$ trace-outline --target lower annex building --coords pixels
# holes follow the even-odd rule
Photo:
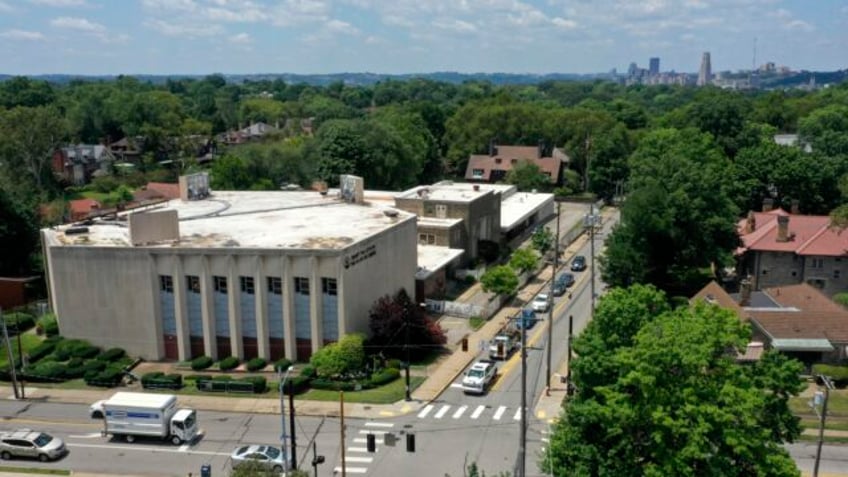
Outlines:
[[[248,192],[218,191],[210,195],[205,174],[181,180],[181,200],[172,200],[145,209],[89,221],[84,226],[68,225],[41,230],[50,302],[64,337],[85,339],[102,347],[121,347],[142,358],[186,360],[198,356],[278,359],[284,357],[303,361],[322,346],[352,332],[367,333],[369,310],[378,298],[396,293],[400,289],[415,290],[417,232],[415,215],[389,206],[364,203],[362,179],[345,175],[340,195],[321,194],[313,191]]]

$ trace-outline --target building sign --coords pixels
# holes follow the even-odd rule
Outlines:
[[[344,257],[344,268],[347,269],[355,266],[361,262],[366,260],[376,255],[376,244],[372,244],[358,251],[348,255]]]

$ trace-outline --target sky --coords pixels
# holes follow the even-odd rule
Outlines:
[[[823,71],[848,68],[848,0],[0,0],[0,74],[210,74],[293,73],[308,74],[362,72],[395,74],[452,71],[467,73],[594,73],[626,70],[631,61],[646,69],[651,56],[661,58],[661,71],[697,72],[702,52],[710,51],[714,71],[749,69],[753,63],[755,48],[757,65],[769,61],[792,68]]]

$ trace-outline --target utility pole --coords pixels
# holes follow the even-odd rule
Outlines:
[[[409,331],[410,327],[409,321],[410,309],[404,310],[405,316],[405,321],[404,325],[405,331],[405,345],[404,343],[406,364],[405,367],[405,401],[411,401],[410,367]]]
[[[567,396],[571,396],[573,393],[573,387],[571,383],[571,369],[570,365],[572,352],[573,326],[573,315],[569,315],[568,340],[567,353],[566,360],[567,365],[566,376],[566,386]]]
[[[3,317],[2,308],[0,308],[0,323],[2,323],[2,329],[5,343],[8,355],[8,359],[10,364],[10,372],[12,380],[15,399],[21,399],[18,389],[16,370],[15,362],[10,342],[6,325],[5,318]]]
[[[594,201],[590,205],[590,213],[589,217],[590,227],[590,263],[591,269],[590,278],[591,304],[590,315],[593,319],[594,315],[596,297],[595,284],[595,236],[594,238],[595,230],[596,217],[594,213]]]
[[[293,388],[289,380],[289,407],[290,411],[289,415],[291,447],[291,470],[297,470],[296,447],[295,415],[294,396]]]
[[[554,321],[554,307],[552,302],[549,312],[547,356],[546,387],[546,395],[550,395],[550,391],[552,371],[552,344],[553,346],[552,332]],[[556,201],[556,212],[557,216],[556,225],[556,238],[555,242],[553,268],[550,285],[550,296],[552,301],[554,295],[553,291],[557,273],[559,268],[559,253],[560,231],[560,202]]]
[[[278,372],[278,376],[280,376],[279,390],[280,394],[281,431],[281,444],[284,466],[283,475],[288,475],[288,468],[287,470],[288,463],[286,427],[285,416],[285,393],[284,395],[285,386],[288,376],[293,367],[289,366],[283,375],[279,369]]]
[[[526,398],[526,375],[527,369],[526,360],[527,356],[526,347],[526,323],[522,323],[521,340],[521,386],[520,432],[519,459],[517,473],[516,477],[525,477],[526,467],[526,411],[527,407]]]
[[[822,405],[822,411],[820,416],[820,422],[817,446],[815,462],[814,464],[813,477],[818,477],[819,467],[824,437],[824,431],[830,390],[833,386],[831,381],[827,376],[819,375],[825,385],[823,402]]]
[[[345,449],[345,435],[344,412],[344,392],[340,390],[339,394],[340,398],[340,428],[341,438],[340,442],[341,458],[341,477],[346,477]]]

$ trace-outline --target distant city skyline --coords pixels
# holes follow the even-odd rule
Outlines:
[[[452,71],[464,73],[604,73],[614,68],[623,72],[632,61],[647,69],[651,58],[659,58],[662,71],[698,73],[702,52],[711,51],[712,72],[752,68],[754,38],[757,42],[757,64],[771,62],[798,70],[835,70],[848,68],[848,4],[841,0],[655,0],[637,2],[627,0],[365,0],[0,0],[0,74],[209,74],[292,73],[307,74],[366,72],[395,74]]]

